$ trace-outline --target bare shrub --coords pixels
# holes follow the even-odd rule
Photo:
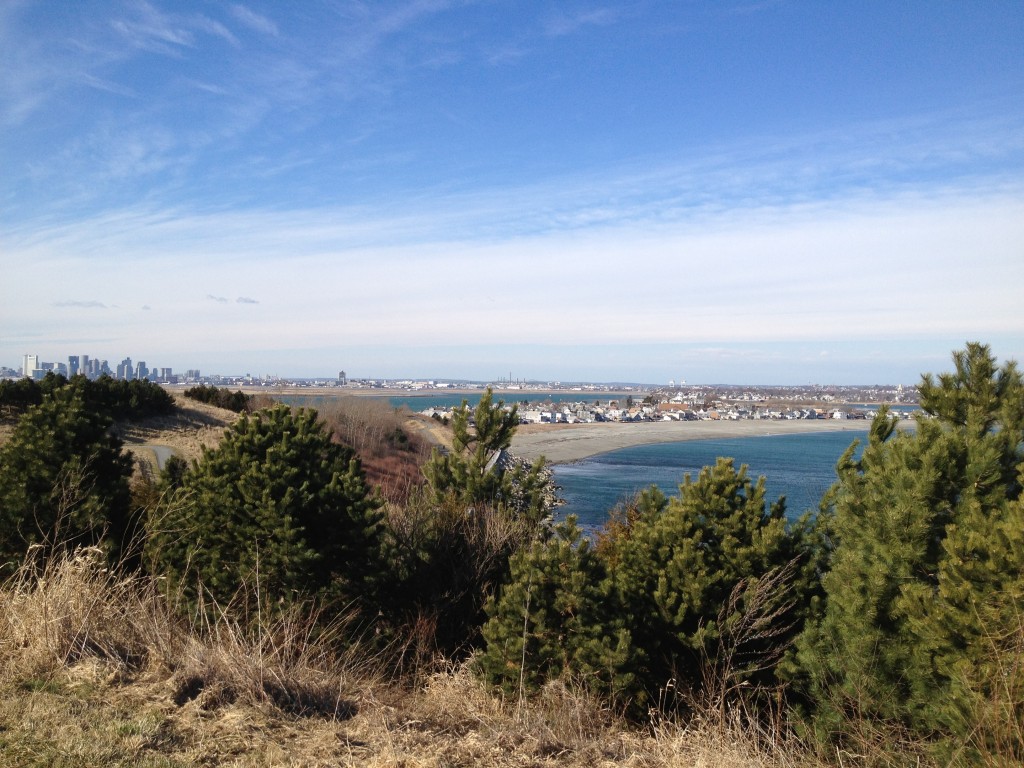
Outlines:
[[[758,673],[774,668],[792,644],[791,636],[796,619],[791,615],[796,602],[789,590],[799,561],[793,560],[783,566],[771,569],[758,579],[745,578],[736,583],[719,612],[717,624],[721,629],[719,640],[713,647],[714,653],[705,656],[700,689],[701,709],[725,712],[734,702],[759,700],[762,705],[772,700],[781,701],[781,691],[770,692],[750,689],[749,679]]]
[[[428,493],[416,490],[405,504],[387,506],[388,524],[397,564],[401,571],[389,609],[397,628],[396,649],[405,669],[431,669],[434,659],[460,658],[475,646],[484,617],[483,606],[506,573],[510,556],[534,536],[536,526],[528,520],[485,505],[469,508],[457,503],[436,504]]]
[[[410,432],[405,425],[410,413],[405,409],[396,409],[387,402],[377,398],[348,396],[330,399],[318,407],[318,413],[339,441],[355,449],[361,460],[368,481],[380,490],[384,498],[395,503],[404,503],[415,488],[424,482],[421,467],[429,455],[429,447],[419,435]]]
[[[397,450],[413,450],[412,438],[406,435],[404,427],[407,415],[383,399],[349,396],[329,399],[317,408],[319,415],[342,442],[351,447],[363,458],[389,454]]]

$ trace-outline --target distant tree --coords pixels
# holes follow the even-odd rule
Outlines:
[[[121,451],[121,442],[109,433],[110,420],[86,406],[76,392],[64,387],[53,391],[20,418],[10,438],[0,450],[0,562],[8,564],[19,561],[31,544],[42,544],[48,551],[56,546],[103,543],[114,560],[131,537],[129,479],[132,472],[132,458]]]
[[[15,380],[6,380],[0,381],[0,405],[6,415],[21,413],[31,406],[40,404],[42,400],[42,391],[38,383],[27,377]]]
[[[244,584],[276,606],[309,595],[345,602],[367,600],[382,577],[380,504],[369,491],[354,451],[333,441],[314,411],[280,405],[240,418],[227,429],[217,449],[204,448],[201,459],[184,475],[175,467],[177,490],[166,505],[152,516],[149,554],[155,570],[170,576],[189,596],[210,595],[222,604],[230,603]]]
[[[49,371],[39,382],[27,378],[12,382],[0,382],[0,406],[5,406],[7,411],[20,412],[30,406],[40,404],[44,397],[64,388],[68,387],[75,391],[85,406],[96,413],[112,419],[135,419],[172,413],[174,406],[173,399],[168,392],[158,385],[145,380],[116,380],[108,376],[102,376],[94,382],[81,374],[69,378]]]
[[[170,394],[160,386],[146,380],[117,380],[107,376],[101,376],[93,382],[80,374],[69,380],[69,385],[78,392],[87,406],[114,419],[136,419],[160,415],[166,415],[174,412],[174,401]]]
[[[240,390],[232,392],[228,389],[214,386],[201,384],[185,390],[183,394],[188,398],[211,405],[233,411],[237,413],[253,410],[252,405],[255,396],[245,394]]]
[[[860,459],[850,449],[839,463],[839,480],[824,518],[833,546],[825,582],[826,602],[821,616],[809,626],[800,643],[800,659],[807,674],[818,732],[825,738],[839,738],[851,717],[865,718],[963,746],[987,737],[978,712],[998,701],[1003,725],[1024,733],[1024,675],[1021,671],[1021,607],[1024,603],[1024,512],[1021,494],[1024,449],[1024,385],[1013,361],[998,368],[988,346],[972,343],[954,355],[955,371],[938,377],[925,376],[919,388],[924,416],[918,419],[915,432],[897,431],[884,408],[876,418]],[[1024,750],[1017,745],[1006,758],[1024,759]],[[998,671],[999,658],[1012,663]]]

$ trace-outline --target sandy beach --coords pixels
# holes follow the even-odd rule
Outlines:
[[[809,433],[831,431],[863,432],[869,428],[871,422],[863,420],[738,420],[734,421],[702,421],[576,424],[554,425],[524,425],[519,428],[512,442],[511,451],[518,456],[531,460],[543,455],[548,462],[556,464],[572,462],[617,449],[649,444],[695,440]],[[911,426],[914,422],[904,421],[900,424]]]

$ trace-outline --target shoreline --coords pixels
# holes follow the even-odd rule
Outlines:
[[[709,421],[576,424],[534,426],[530,425],[519,426],[509,449],[515,455],[533,462],[542,455],[549,464],[571,463],[619,449],[644,445],[710,439],[719,439],[829,432],[866,432],[872,422],[865,420],[739,420],[735,421]],[[900,428],[913,428],[915,422],[901,419]]]

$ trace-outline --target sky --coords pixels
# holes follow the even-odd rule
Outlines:
[[[394,2],[6,1],[0,6],[0,364],[18,369],[25,353],[56,362],[76,354],[212,373],[307,377],[359,377],[764,384],[914,384],[924,373],[951,370],[951,353],[969,341],[988,343],[999,360],[1024,358],[1024,3],[923,1],[512,2],[420,0]]]

